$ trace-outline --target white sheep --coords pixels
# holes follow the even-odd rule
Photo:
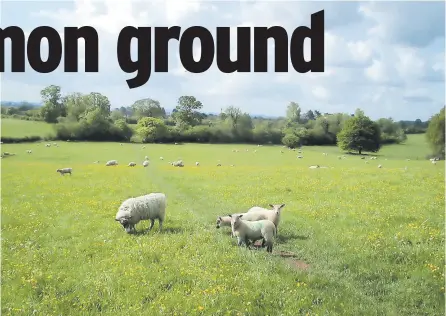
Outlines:
[[[62,169],[57,169],[56,172],[58,172],[63,176],[65,175],[63,174],[69,173],[71,177],[72,173],[72,168],[60,168]]]
[[[297,156],[298,159],[302,159],[304,157],[302,156]]]
[[[142,146],[142,149],[145,149],[146,147],[147,146]]]
[[[263,219],[272,221],[275,225],[277,229],[279,225],[281,217],[281,212],[285,204],[270,204],[268,205],[272,208],[271,209],[267,209],[262,207],[256,206],[253,207],[248,210],[245,217],[244,216],[244,220],[252,221],[261,220]]]
[[[118,161],[116,160],[111,160],[106,162],[106,166],[113,166],[118,165]]]
[[[175,161],[171,163],[174,167],[184,167],[183,161],[181,160],[177,160],[179,161]]]
[[[320,168],[320,166],[318,165],[313,165],[308,168],[313,169]]]
[[[127,165],[130,167],[132,167],[136,166],[136,163],[135,162],[131,162]]]
[[[33,153],[32,152],[32,150],[27,150],[26,152],[29,154]]]
[[[430,162],[432,162],[432,164],[436,165],[437,161],[435,160]]]
[[[144,160],[142,164],[143,166],[144,167],[145,167],[149,166],[149,161],[148,160]]]
[[[148,228],[149,232],[153,228],[155,220],[158,219],[159,223],[159,229],[161,232],[165,215],[167,203],[166,195],[162,193],[151,193],[149,194],[125,200],[120,206],[116,215],[115,220],[121,224],[127,233],[136,232],[135,225],[142,220],[150,220],[152,225]]]
[[[198,161],[194,164],[197,166],[201,165],[200,164]]]
[[[149,160],[149,157],[147,156],[145,156],[144,160]]]
[[[164,160],[164,158],[162,157],[160,157],[160,160]]]
[[[121,144],[120,142],[120,146],[123,146],[122,142]]]
[[[244,242],[247,247],[250,239],[254,242],[257,240],[263,239],[262,246],[267,245],[267,252],[272,252],[273,245],[274,241],[277,231],[276,227],[273,222],[268,220],[250,221],[243,220],[244,214],[239,215],[231,216],[231,225],[233,233],[237,238],[237,243],[240,247]]]
[[[382,168],[382,167],[381,163],[379,166],[378,164],[378,168]]]
[[[218,216],[216,222],[216,228],[218,229],[223,226],[226,226],[231,227],[231,215],[227,215],[225,216]],[[231,228],[231,237],[235,237],[234,236]],[[235,215],[237,214],[232,214]]]
[[[51,147],[51,144],[48,143],[44,146],[47,147]]]

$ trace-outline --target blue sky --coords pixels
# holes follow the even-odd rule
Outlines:
[[[205,112],[217,112],[230,105],[236,106],[249,113],[277,116],[285,115],[286,107],[290,101],[298,102],[303,110],[316,109],[322,112],[352,112],[360,106],[371,118],[390,117],[397,119],[427,119],[445,104],[445,2],[339,2],[219,1],[189,1],[185,0],[140,2],[75,0],[52,2],[30,1],[1,1],[1,26],[19,25],[27,34],[35,27],[45,25],[52,26],[62,34],[64,26],[92,25],[98,31],[100,39],[100,73],[63,73],[63,62],[54,73],[40,74],[28,67],[25,73],[10,73],[10,44],[6,45],[6,73],[2,74],[1,99],[11,101],[40,101],[40,90],[51,84],[61,85],[63,93],[78,92],[99,92],[109,97],[113,107],[128,106],[136,100],[148,97],[159,100],[164,108],[173,109],[180,95],[193,95],[203,102]],[[183,29],[196,25],[204,26],[214,33],[217,26],[250,26],[264,26],[281,25],[287,29],[289,35],[300,25],[310,25],[310,14],[325,9],[325,73],[300,74],[293,71],[277,74],[273,72],[273,45],[270,49],[270,72],[263,74],[256,73],[224,74],[217,69],[215,60],[210,70],[201,74],[188,73],[182,68],[178,55],[178,43],[172,40],[169,45],[169,74],[153,73],[147,85],[134,89],[129,89],[125,80],[135,76],[123,72],[119,67],[116,56],[116,43],[119,32],[124,26],[166,26],[179,25]],[[83,70],[83,48],[81,44],[80,51],[80,69]],[[237,38],[234,31],[231,46],[235,52]],[[45,57],[48,49],[43,41],[41,52]],[[199,42],[195,40],[197,59],[200,53]],[[304,48],[307,57],[310,52],[309,45]]]

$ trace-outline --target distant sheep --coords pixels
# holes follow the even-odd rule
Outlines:
[[[146,155],[144,159],[145,160],[149,160],[149,157]]]
[[[437,161],[435,160],[430,162],[433,164],[436,165]]]
[[[98,164],[99,162],[100,161],[95,161],[94,164]]]
[[[297,156],[298,160],[299,159],[305,158],[302,156]]]
[[[27,150],[26,152],[29,154],[33,153],[32,152],[32,150]]]
[[[273,248],[274,238],[277,233],[276,227],[271,221],[267,220],[252,221],[252,222],[241,219],[246,215],[241,214],[239,215],[231,216],[231,225],[233,233],[237,238],[237,243],[240,247],[244,242],[247,247],[250,239],[254,242],[257,240],[263,239],[262,246],[267,245],[267,252],[271,253]]]
[[[46,145],[45,143],[45,147],[51,147],[51,144],[47,143]]]
[[[132,167],[136,166],[136,163],[135,162],[131,162],[127,165],[130,167]]]
[[[167,204],[166,195],[162,193],[150,193],[150,194],[128,199],[121,204],[115,217],[115,220],[121,224],[127,233],[137,232],[136,231],[135,225],[142,220],[150,220],[151,224],[148,230],[153,228],[155,220],[158,219],[159,223],[159,229],[161,232],[165,216],[166,208]]]
[[[313,165],[308,168],[313,169],[320,168],[320,166],[318,165]]]
[[[149,166],[149,161],[148,160],[144,160],[142,164],[143,166],[144,167],[145,167]]]
[[[182,160],[177,160],[179,161],[175,161],[171,163],[174,167],[184,167],[184,164]]]
[[[160,160],[164,160],[164,158],[162,157],[160,157]]]
[[[218,162],[217,167],[222,166],[220,162],[219,164]]]
[[[382,167],[381,163],[379,166],[378,164],[378,168],[382,168]]]
[[[118,161],[116,160],[111,160],[106,162],[106,166],[113,166],[118,165]]]
[[[198,161],[194,164],[197,166],[201,165],[200,164]]]
[[[142,149],[145,149],[146,147],[147,146],[142,146]]]
[[[67,174],[69,173],[71,177],[72,173],[72,168],[60,168],[62,169],[57,169],[56,172],[58,172],[63,176],[65,175],[63,174]]]

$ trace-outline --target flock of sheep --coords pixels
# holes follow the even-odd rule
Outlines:
[[[248,247],[257,241],[262,239],[262,247],[267,247],[267,252],[272,252],[274,239],[277,235],[278,226],[280,221],[281,211],[286,204],[270,204],[271,210],[257,206],[252,207],[245,213],[230,214],[226,216],[218,216],[216,226],[218,229],[222,226],[230,226],[232,231],[231,237],[237,237],[237,243],[239,247],[244,244]],[[159,223],[159,230],[161,231],[165,219],[167,203],[166,195],[163,193],[151,193],[149,194],[131,198],[124,200],[118,209],[114,220],[119,222],[127,233],[136,233],[135,225],[142,220],[150,220],[151,222],[148,232],[152,229],[156,219]]]

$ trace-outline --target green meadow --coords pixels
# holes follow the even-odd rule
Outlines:
[[[342,153],[335,147],[303,147],[300,160],[297,152],[274,146],[187,144],[181,145],[129,144],[56,141],[60,146],[45,147],[45,143],[2,144],[2,150],[16,155],[1,159],[1,226],[2,232],[1,315],[444,315],[444,220],[445,202],[444,161],[433,164],[424,157],[430,152],[423,135],[410,135],[406,144],[385,146],[377,155],[377,160],[361,159],[355,155],[345,155],[345,159],[338,158]],[[230,228],[215,229],[216,216],[245,211],[255,205],[266,207],[270,204],[286,203],[272,254],[263,249],[249,249],[236,246],[236,239],[230,239]],[[137,226],[137,235],[126,234],[114,217],[122,200],[152,192],[162,192],[168,195],[165,228],[159,233],[157,221],[152,231],[146,232],[150,222],[142,221]],[[21,127],[26,121],[2,120],[2,133],[16,136],[49,132],[44,123],[32,122],[28,130]],[[74,174],[62,176],[55,169],[72,166]],[[167,162],[179,159],[184,160],[185,168],[175,168]],[[118,166],[106,167],[105,162],[112,159],[120,161]],[[142,162],[147,154],[151,165],[143,169]],[[315,163],[328,168],[309,169]],[[126,167],[130,161],[137,162],[136,168]]]

